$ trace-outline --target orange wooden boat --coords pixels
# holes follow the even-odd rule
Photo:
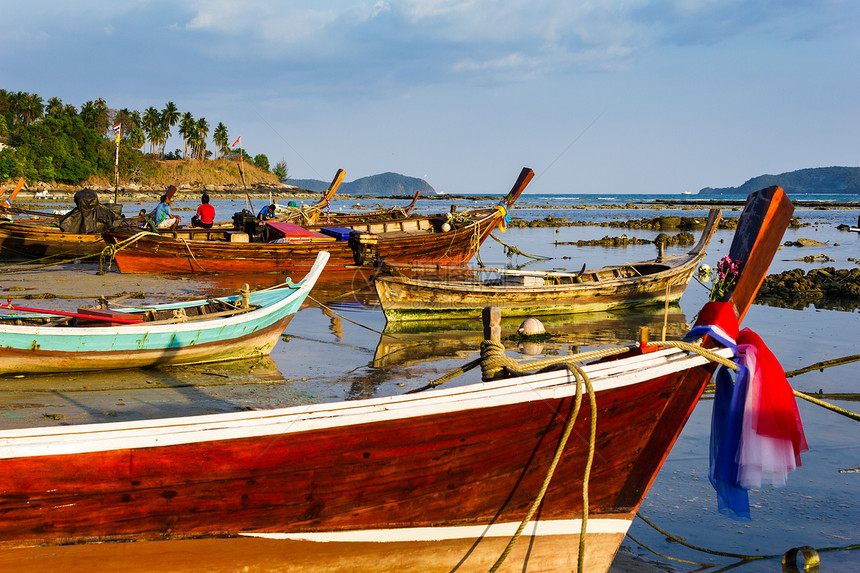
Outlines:
[[[346,223],[334,228],[323,225],[309,226],[291,233],[276,225],[270,226],[259,232],[256,224],[252,225],[253,232],[247,232],[247,221],[238,229],[219,234],[206,229],[188,238],[166,234],[142,233],[137,229],[120,227],[104,233],[106,242],[114,246],[112,256],[122,273],[272,273],[303,274],[309,269],[320,249],[331,253],[326,274],[362,267],[368,267],[380,259],[388,261],[463,264],[473,257],[482,243],[507,215],[507,210],[516,200],[534,175],[531,169],[524,167],[510,193],[493,207],[468,211],[361,223]],[[275,233],[280,239],[270,242]]]

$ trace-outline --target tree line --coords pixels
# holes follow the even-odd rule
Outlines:
[[[79,109],[55,96],[46,102],[38,94],[0,89],[0,155],[0,180],[22,177],[32,181],[54,181],[75,184],[94,176],[112,177],[114,172],[116,125],[120,135],[119,169],[122,180],[141,181],[157,172],[156,159],[204,161],[213,157],[236,160],[240,153],[262,170],[270,171],[269,158],[263,153],[252,157],[240,148],[231,148],[227,127],[219,121],[212,133],[210,150],[209,144],[210,126],[205,118],[194,118],[191,112],[181,113],[174,102],[168,102],[161,111],[152,106],[141,112],[124,108],[117,110],[109,108],[103,99],[85,102]],[[185,149],[167,153],[165,147],[175,127]],[[283,180],[287,177],[287,163],[281,160],[270,170]]]

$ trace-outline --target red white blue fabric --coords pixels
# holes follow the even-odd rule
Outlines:
[[[750,520],[748,490],[760,488],[764,484],[779,486],[786,484],[787,474],[801,465],[800,454],[808,448],[793,392],[777,359],[757,334],[747,328],[739,332],[736,317],[730,303],[710,302],[705,307],[687,338],[694,338],[707,334],[735,351],[739,368],[736,373],[725,367],[718,368],[712,417],[709,478],[717,493],[719,511],[736,519]]]

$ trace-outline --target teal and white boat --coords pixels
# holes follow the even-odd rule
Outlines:
[[[288,280],[277,287],[241,295],[144,307],[126,307],[104,311],[82,308],[76,313],[39,314],[31,312],[0,317],[0,374],[43,373],[143,367],[161,365],[178,365],[233,360],[268,355],[318,279],[328,259],[328,252],[320,252],[308,274],[298,284]]]

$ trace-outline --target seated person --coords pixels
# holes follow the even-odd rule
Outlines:
[[[172,216],[170,212],[170,201],[166,194],[161,196],[160,201],[153,212],[153,221],[158,229],[176,229],[181,219],[179,216]]]
[[[260,221],[264,221],[275,217],[275,205],[271,204],[263,207],[258,213],[257,218]]]
[[[192,227],[199,227],[208,229],[212,227],[215,215],[214,207],[209,204],[210,199],[208,194],[204,193],[201,198],[201,205],[198,207],[197,212],[191,219]]]

